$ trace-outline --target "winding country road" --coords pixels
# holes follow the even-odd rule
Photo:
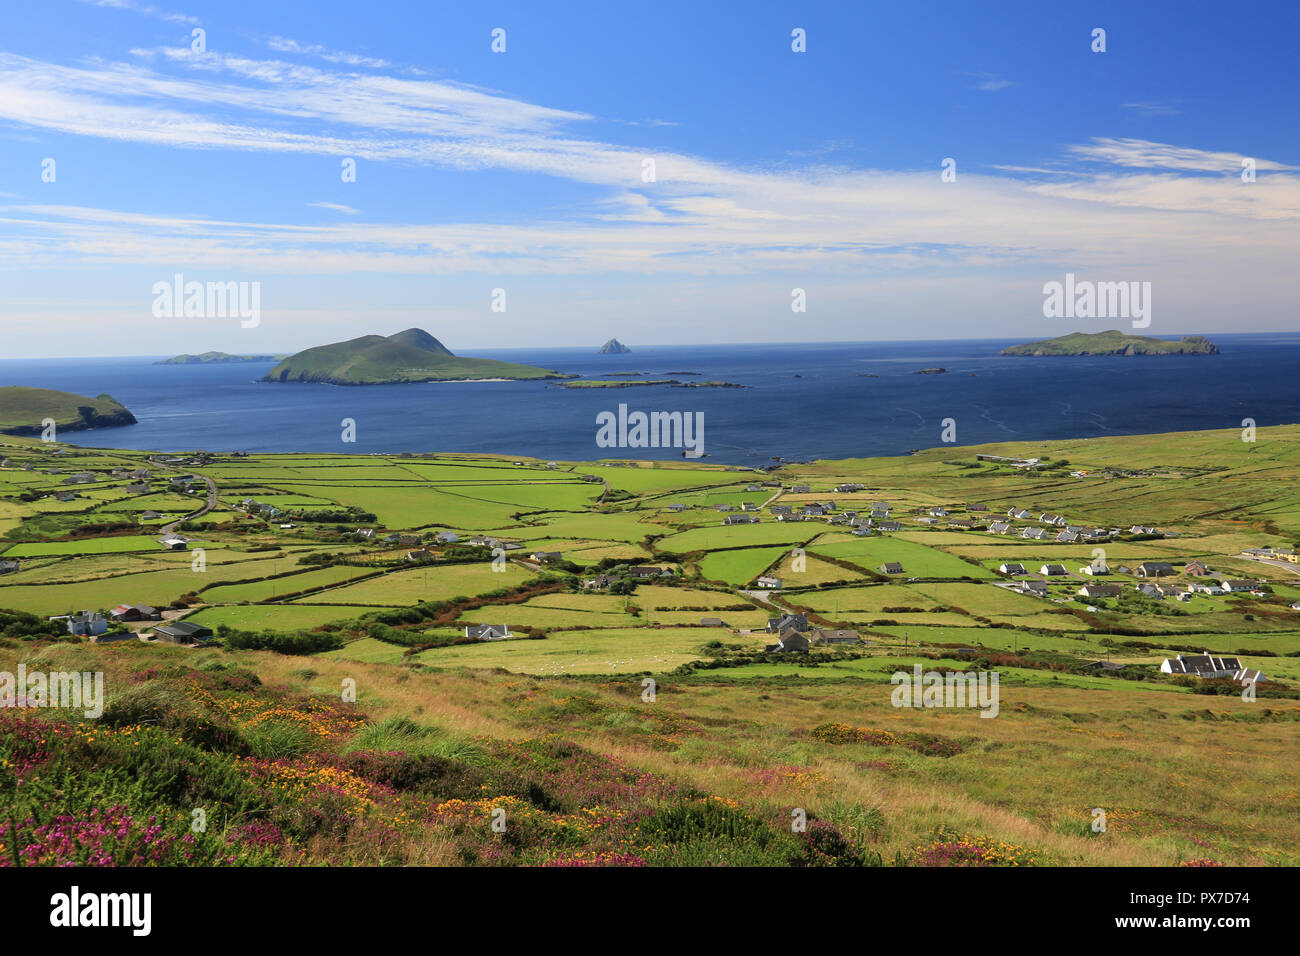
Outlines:
[[[203,516],[215,508],[217,496],[217,488],[215,482],[210,478],[200,475],[196,475],[208,486],[208,495],[205,504],[198,510],[182,517],[160,528],[160,535],[165,535],[173,533],[175,528],[187,521]]]

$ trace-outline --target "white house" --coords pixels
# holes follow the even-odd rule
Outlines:
[[[764,576],[758,577],[757,582],[758,587],[771,589],[780,588],[782,584],[781,579],[771,576]]]
[[[486,641],[504,639],[512,636],[507,624],[495,625],[469,625],[465,627],[465,637]]]
[[[1092,576],[1106,575],[1110,573],[1108,566],[1104,564],[1091,564],[1079,568],[1079,573],[1082,574]]]

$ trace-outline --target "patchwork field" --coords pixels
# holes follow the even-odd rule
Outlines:
[[[1296,752],[1300,698],[1300,567],[1285,556],[1300,543],[1300,427],[1261,428],[1251,449],[1227,432],[934,449],[903,458],[820,462],[752,470],[697,463],[543,462],[468,455],[212,455],[165,466],[148,454],[4,439],[0,472],[0,670],[43,664],[105,670],[109,701],[98,743],[127,761],[127,728],[144,726],[159,765],[186,765],[199,786],[241,795],[240,811],[276,820],[283,839],[254,842],[232,821],[219,828],[241,862],[550,863],[588,852],[610,863],[929,865],[968,853],[966,862],[1031,865],[1300,864]],[[215,632],[200,648],[133,640],[90,644],[50,617],[140,603]],[[1118,530],[1097,541],[1062,544],[917,523],[934,506],[986,520],[1016,509],[1064,514],[1071,525]],[[996,720],[969,706],[894,707],[892,677],[924,672],[998,679]],[[218,506],[199,523],[179,526],[188,548],[163,552],[146,508],[177,518],[198,503],[165,490],[176,475],[212,478]],[[180,814],[157,779],[119,770],[89,777],[124,806]],[[835,500],[828,518],[779,523],[765,506],[758,524],[726,526],[715,504],[799,504]],[[0,792],[14,793],[14,766],[53,767],[29,753],[31,731],[0,711]],[[503,801],[531,823],[505,851],[479,834],[490,810]],[[1235,659],[1233,673],[1215,679],[1162,673],[1164,661],[1203,652]],[[848,522],[886,500],[905,530],[855,536]],[[805,807],[828,843],[786,838],[790,807]],[[974,456],[1035,454],[1043,471],[1015,471]],[[73,502],[58,502],[59,473],[94,472]],[[798,628],[769,634],[769,619],[805,614],[809,648]],[[1232,592],[1178,598],[1179,588],[1235,580]],[[1067,566],[1039,597],[1024,593],[1051,562]],[[327,779],[342,809],[336,829],[323,830]],[[125,474],[150,469],[150,494],[127,495]],[[1094,580],[1079,573],[1101,547],[1111,572]],[[1143,562],[1169,562],[1171,573],[1146,580],[1134,572]],[[57,715],[49,740],[71,740],[73,717]],[[1085,583],[1119,584],[1117,596],[1079,596]],[[509,626],[507,639],[477,640],[475,625]],[[1089,811],[1108,807],[1110,830],[1092,833]],[[108,623],[111,632],[147,634],[152,622]],[[749,592],[764,571],[781,578],[781,588]],[[1017,583],[996,571],[1004,561],[1028,566]],[[291,791],[265,781],[290,777],[315,781]],[[852,632],[825,644],[811,628]],[[338,700],[346,680],[356,683],[356,702]],[[1243,684],[1236,667],[1265,679]],[[1278,549],[1254,561],[1247,549]]]

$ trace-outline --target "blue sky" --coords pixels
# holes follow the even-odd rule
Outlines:
[[[424,326],[454,349],[597,344],[612,335],[632,344],[1031,337],[1117,326],[1116,320],[1046,319],[1041,286],[1070,272],[1095,281],[1151,281],[1153,334],[1296,329],[1300,203],[1295,4],[1123,3],[773,3],[535,4],[140,2],[136,0],[48,0],[31,6],[0,38],[0,325],[4,356],[291,350],[355,335]],[[255,329],[225,318],[155,318],[151,286],[179,272],[189,280],[260,282],[262,313]],[[791,289],[806,290],[807,312],[791,312]],[[341,181],[341,160],[356,159],[357,182]],[[955,158],[957,181],[941,182],[940,163]],[[791,51],[793,28],[806,30],[807,52]],[[1091,51],[1093,28],[1106,29],[1106,52]],[[492,29],[505,29],[506,52],[491,52]],[[1256,181],[1241,182],[1242,158],[1255,160]],[[495,288],[506,290],[506,312],[489,310]],[[55,160],[55,181],[41,181],[44,159]],[[655,161],[655,182],[642,181],[644,160]],[[205,49],[193,50],[193,29],[205,30]]]

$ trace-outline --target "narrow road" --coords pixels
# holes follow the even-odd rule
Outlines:
[[[159,535],[165,535],[173,533],[175,528],[187,521],[203,516],[215,508],[217,496],[217,488],[215,482],[206,476],[198,475],[198,477],[205,482],[208,488],[208,495],[205,504],[198,510],[161,527]]]

